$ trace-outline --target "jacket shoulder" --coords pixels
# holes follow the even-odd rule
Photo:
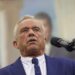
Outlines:
[[[63,57],[52,57],[45,55],[47,56],[45,56],[47,60],[56,61],[54,62],[66,63],[64,64],[69,63],[75,63],[75,60]]]
[[[11,74],[10,70],[12,66],[12,64],[10,65],[0,69],[0,75],[11,75],[10,72]]]
[[[12,71],[15,70],[18,64],[19,62],[20,64],[20,59],[17,60],[17,61],[5,67],[0,69],[0,75],[12,75]]]
[[[49,64],[53,65],[54,67],[54,65],[64,69],[66,70],[67,69],[75,70],[75,60],[74,60],[67,58],[54,57],[52,57],[46,56],[46,60],[48,63]]]

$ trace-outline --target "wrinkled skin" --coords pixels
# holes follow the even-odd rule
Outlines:
[[[22,21],[19,26],[17,32],[17,37],[16,41],[15,39],[13,43],[16,48],[20,49],[21,55],[25,57],[28,56],[33,57],[38,56],[44,54],[45,41],[44,30],[41,24],[42,24],[42,22],[38,20],[31,19],[27,19],[27,20]]]

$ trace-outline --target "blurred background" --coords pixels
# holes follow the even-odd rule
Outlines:
[[[53,25],[53,30],[52,35],[55,36],[62,38],[68,41],[70,41],[75,38],[75,0],[0,0],[0,68],[12,63],[13,62],[20,56],[19,50],[18,50],[14,48],[12,43],[13,37],[13,29],[14,27],[16,22],[25,15],[34,15],[39,12],[45,12],[49,15],[51,16]],[[51,46],[50,51],[48,54],[51,56],[62,57],[67,57],[73,59],[75,59],[75,51],[71,52],[66,51],[66,49],[62,48],[57,48],[53,46]]]

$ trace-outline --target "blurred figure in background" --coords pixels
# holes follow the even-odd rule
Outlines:
[[[40,13],[35,14],[35,18],[39,19],[39,20],[43,21],[45,28],[45,32],[47,33],[45,33],[47,41],[46,42],[45,50],[46,54],[50,55],[50,42],[51,36],[50,32],[52,31],[52,23],[51,18],[47,13],[43,12],[38,12]]]

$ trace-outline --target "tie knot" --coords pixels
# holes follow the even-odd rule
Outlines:
[[[33,64],[38,65],[38,59],[37,58],[33,58],[32,61]]]

